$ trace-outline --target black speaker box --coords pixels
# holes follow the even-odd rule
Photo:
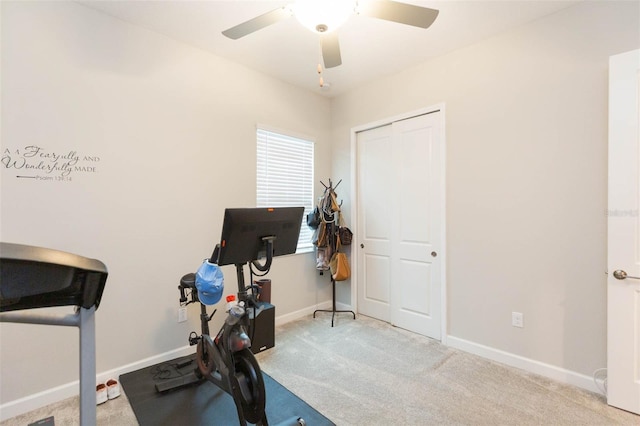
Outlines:
[[[255,312],[253,308],[248,309],[250,320],[248,333],[252,343],[251,349],[254,354],[261,352],[274,346],[275,342],[275,306],[265,302],[257,302]]]

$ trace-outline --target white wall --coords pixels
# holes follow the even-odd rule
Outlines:
[[[640,11],[638,2],[585,2],[517,29],[364,86],[331,101],[334,175],[349,176],[350,128],[443,102],[446,106],[447,184],[447,259],[448,333],[452,341],[524,358],[586,376],[606,364],[606,232],[608,56],[640,47]],[[524,329],[511,327],[511,311],[524,312]],[[342,196],[349,198],[350,182],[343,184]],[[342,302],[349,302],[348,290],[341,293]]]
[[[316,171],[317,179],[330,176],[330,100],[275,80],[264,75],[71,2],[2,2],[2,152],[18,159],[26,146],[37,145],[46,153],[77,153],[83,166],[95,167],[95,172],[71,171],[68,182],[17,178],[16,175],[60,176],[56,173],[35,172],[1,166],[1,241],[50,247],[102,260],[108,266],[109,276],[102,302],[97,312],[97,372],[105,372],[186,346],[189,332],[197,329],[197,307],[189,306],[189,323],[177,324],[178,280],[183,274],[194,271],[219,239],[224,207],[255,207],[255,123],[316,137]],[[4,323],[0,327],[0,404],[4,404],[3,419],[8,413],[6,404],[78,379],[78,335],[75,329]],[[330,300],[330,286],[315,273],[313,253],[274,260],[272,300],[280,317]],[[236,290],[235,270],[225,267],[226,295]]]

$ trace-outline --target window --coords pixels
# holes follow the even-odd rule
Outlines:
[[[312,141],[289,136],[258,128],[257,133],[257,207],[288,207],[301,206],[305,208],[296,253],[310,251],[314,248],[311,242],[312,231],[306,224],[306,215],[314,209],[313,191],[314,171],[314,142]]]

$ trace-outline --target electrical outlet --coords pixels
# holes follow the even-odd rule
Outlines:
[[[512,326],[522,328],[524,327],[523,318],[523,314],[519,312],[512,312]]]
[[[185,307],[180,307],[178,311],[178,322],[186,322],[187,320],[187,308]]]

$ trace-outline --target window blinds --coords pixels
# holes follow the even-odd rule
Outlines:
[[[257,129],[257,192],[256,207],[286,207],[303,206],[305,210],[301,226],[301,231],[296,252],[307,251],[313,248],[311,241],[312,231],[306,224],[306,215],[312,211],[314,207],[313,194],[314,166],[314,142],[273,132],[262,129]]]

